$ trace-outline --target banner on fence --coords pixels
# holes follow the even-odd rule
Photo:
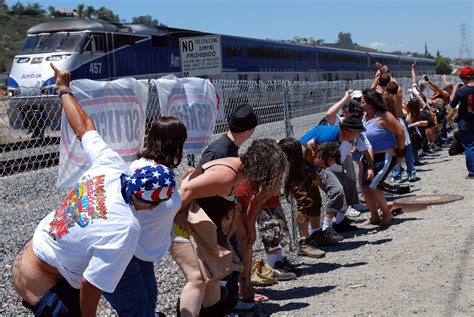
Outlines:
[[[78,102],[94,121],[97,131],[111,148],[119,153],[125,161],[129,162],[133,161],[143,144],[145,129],[146,111],[148,96],[148,84],[146,80],[136,80],[132,78],[125,78],[112,81],[96,81],[85,79],[76,80],[71,83],[71,87]],[[63,110],[61,125],[60,159],[57,183],[57,187],[67,187],[72,186],[79,181],[80,176],[90,167],[83,152],[80,142],[75,136],[67,120]]]
[[[168,75],[156,80],[152,80],[152,83],[156,85],[160,104],[160,111],[162,116],[174,116],[179,118],[186,125],[188,137],[184,146],[184,152],[187,154],[200,154],[209,142],[213,134],[218,109],[216,93],[215,89],[209,80],[205,80],[200,78],[178,78],[173,75]]]

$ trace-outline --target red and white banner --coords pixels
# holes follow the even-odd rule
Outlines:
[[[125,161],[132,162],[143,145],[146,117],[146,110],[148,98],[148,84],[146,80],[136,80],[132,78],[124,78],[113,81],[96,81],[85,79],[76,80],[71,83],[71,87],[78,102],[94,121],[97,131],[111,148],[120,154]],[[63,110],[61,125],[60,159],[57,183],[57,187],[66,187],[73,186],[90,166],[85,157],[79,140],[75,136],[67,120]]]
[[[174,116],[180,119],[186,125],[188,137],[184,146],[184,152],[187,154],[200,154],[208,144],[213,134],[218,110],[218,106],[216,92],[214,87],[209,80],[205,80],[200,78],[178,78],[172,74],[150,82],[156,85],[159,97],[161,116]]]

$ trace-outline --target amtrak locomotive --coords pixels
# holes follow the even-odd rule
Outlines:
[[[119,24],[88,20],[70,19],[39,24],[29,29],[23,46],[19,54],[15,56],[7,84],[8,93],[12,98],[11,103],[10,123],[15,128],[23,128],[25,112],[28,112],[25,96],[54,96],[54,78],[49,63],[53,61],[59,69],[71,71],[73,79],[86,78],[96,80],[108,80],[124,77],[133,77],[139,79],[160,77],[166,74],[174,73],[178,76],[182,75],[179,44],[181,38],[211,35],[203,32],[165,27],[152,27],[135,24]],[[316,81],[351,80],[372,78],[375,71],[375,61],[388,66],[391,72],[398,77],[409,76],[412,62],[417,60],[417,70],[424,74],[435,74],[435,60],[339,49],[299,44],[294,44],[232,36],[220,35],[222,62],[222,73],[217,76],[207,76],[211,79],[228,79],[266,81],[271,80]],[[48,120],[48,124],[56,129],[58,120]]]

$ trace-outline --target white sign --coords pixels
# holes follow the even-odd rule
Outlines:
[[[71,82],[71,87],[78,102],[85,111],[94,121],[97,131],[108,145],[114,150],[119,153],[126,162],[130,162],[136,159],[137,152],[141,149],[144,139],[146,111],[148,96],[148,85],[147,80],[136,80],[132,78],[123,78],[113,81],[95,81],[87,79],[81,79]],[[73,186],[90,166],[80,144],[68,122],[63,111],[61,126],[60,157],[57,185],[59,187],[66,187]]]
[[[213,134],[218,110],[216,90],[210,81],[199,78],[178,78],[173,75],[168,75],[156,80],[150,81],[156,85],[159,98],[161,115],[178,117],[185,125],[187,129],[187,139],[184,145],[184,152],[187,154],[200,154],[208,144]]]
[[[221,44],[220,36],[216,35],[212,35],[208,36],[180,38],[181,70],[184,77],[209,76],[222,75],[222,69]]]

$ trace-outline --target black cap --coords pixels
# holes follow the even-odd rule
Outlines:
[[[257,126],[260,121],[258,117],[254,112],[251,106],[247,104],[243,104],[235,108],[232,113],[228,121],[229,129],[234,132],[242,132],[247,131],[253,129]]]
[[[357,132],[362,132],[366,131],[366,130],[363,125],[361,119],[354,117],[350,116],[343,119],[340,124],[341,128],[345,128],[347,130]]]

